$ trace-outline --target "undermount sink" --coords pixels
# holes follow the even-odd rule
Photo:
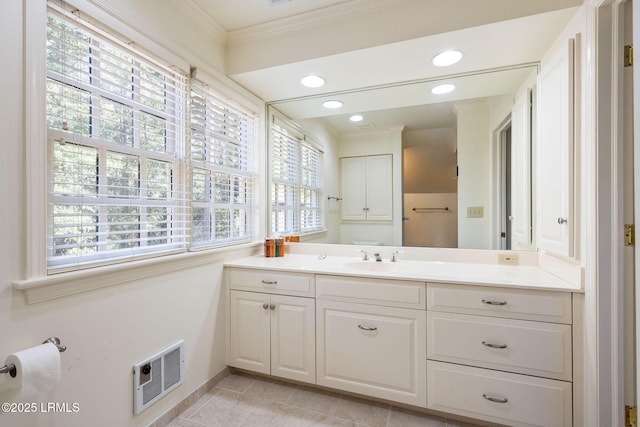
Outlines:
[[[364,271],[397,271],[401,269],[401,264],[393,262],[386,261],[379,262],[371,260],[372,261],[357,261],[344,263],[345,267],[350,268],[356,269]]]

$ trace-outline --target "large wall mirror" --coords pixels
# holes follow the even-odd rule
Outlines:
[[[333,144],[325,149],[325,161],[333,166],[325,168],[325,174],[339,175],[327,177],[323,200],[328,232],[317,236],[318,242],[331,243],[463,248],[532,249],[531,133],[533,122],[533,99],[528,95],[535,84],[538,64],[525,64],[494,70],[487,70],[435,79],[402,83],[363,90],[328,94],[300,99],[273,102],[269,105],[304,129],[320,129],[333,136]],[[364,184],[359,178],[362,159],[377,160],[371,172],[364,171]],[[380,219],[372,214],[377,197],[383,209],[392,206],[392,211]],[[321,104],[327,100],[338,100],[344,104],[340,111],[329,112]],[[521,93],[525,95],[523,116],[518,116],[516,96]],[[456,89],[446,94],[434,94],[433,89],[451,84]],[[382,179],[385,168],[382,156],[389,155],[391,174]],[[526,227],[526,235],[517,237],[517,227]],[[355,123],[350,120],[354,114],[363,119]]]
[[[424,39],[452,37],[456,44],[471,43],[461,49],[470,56],[464,66],[454,67],[450,73],[439,69],[424,73],[424,77],[393,81],[381,84],[346,87],[325,91],[318,89],[309,95],[299,96],[280,87],[277,79],[270,87],[267,115],[277,114],[288,118],[324,151],[324,191],[320,203],[324,214],[326,231],[303,237],[306,242],[485,249],[535,249],[536,115],[536,80],[542,59],[580,8],[568,8]],[[248,87],[265,87],[264,80],[288,69],[250,72],[235,77]],[[354,62],[342,65],[338,55],[332,59],[332,69],[345,73],[353,72]],[[433,93],[433,89],[444,84],[454,86],[455,90],[442,94]],[[322,104],[329,100],[339,100],[343,105],[336,109],[325,109]],[[359,123],[349,120],[352,115],[363,116]],[[289,66],[300,74],[301,64]],[[383,207],[391,205],[390,217]],[[357,209],[365,211],[365,216],[359,216]]]

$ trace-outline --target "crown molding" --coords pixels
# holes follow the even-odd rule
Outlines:
[[[288,17],[228,32],[227,37],[227,47],[253,40],[285,35],[301,29],[308,29],[334,23],[339,20],[343,21],[353,16],[359,16],[363,14],[376,12],[391,8],[397,8],[417,1],[415,0],[352,0],[347,2],[334,5]]]
[[[229,34],[218,22],[205,12],[191,0],[174,0],[179,5],[180,9],[184,11],[185,15],[194,21],[216,39],[222,43],[226,43]]]

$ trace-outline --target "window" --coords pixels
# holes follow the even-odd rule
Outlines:
[[[272,187],[271,232],[283,234],[306,233],[321,230],[324,225],[321,207],[322,193],[322,152],[317,149],[292,127],[276,118],[271,126],[272,170],[273,181]]]
[[[254,138],[256,121],[253,115],[223,101],[201,82],[192,81],[191,105],[192,213],[192,236],[193,246],[199,246],[251,240],[255,214],[253,189],[256,178],[256,169],[253,154],[255,150]]]
[[[127,43],[55,5],[49,4],[47,15],[46,82],[47,166],[48,179],[47,210],[47,268],[50,273],[155,255],[183,252],[193,246],[216,245],[252,240],[255,210],[252,190],[255,184],[255,170],[252,157],[256,138],[254,116],[213,97],[203,85],[197,83],[189,97],[189,82],[184,71],[176,70]],[[191,124],[187,123],[189,110],[192,114]]]

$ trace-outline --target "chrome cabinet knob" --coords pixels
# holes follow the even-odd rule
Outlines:
[[[569,221],[565,218],[559,217],[557,220],[558,224],[563,225],[561,224],[565,224]]]
[[[269,304],[267,303],[263,303],[262,307],[264,308],[262,309],[266,309],[265,310],[269,308]]]

